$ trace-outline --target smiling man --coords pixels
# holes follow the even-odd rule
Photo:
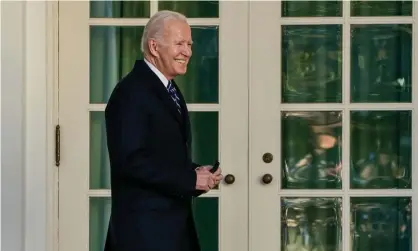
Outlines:
[[[141,43],[144,60],[137,60],[131,72],[117,84],[110,98],[105,111],[107,138],[111,169],[112,208],[105,248],[106,251],[200,251],[193,219],[191,203],[192,198],[210,190],[217,185],[223,177],[220,168],[213,174],[209,171],[213,166],[201,166],[191,161],[191,142],[190,123],[186,103],[179,89],[174,81],[175,77],[186,73],[189,60],[192,55],[192,44],[191,29],[183,15],[169,11],[160,11],[151,18],[145,28]]]

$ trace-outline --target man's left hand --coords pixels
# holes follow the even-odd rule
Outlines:
[[[213,172],[213,177],[215,182],[215,186],[218,185],[223,178],[222,171],[220,167],[219,167],[217,171],[214,174]]]
[[[211,189],[219,184],[220,182],[223,178],[222,171],[220,166],[216,172],[212,174],[211,178],[213,181],[213,187],[212,185]],[[204,165],[206,166],[202,166],[195,168],[198,169],[205,169],[209,171],[214,167],[211,165]]]

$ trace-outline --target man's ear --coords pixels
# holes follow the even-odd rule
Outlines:
[[[155,57],[159,57],[158,49],[158,45],[156,40],[152,39],[149,39],[148,41],[148,45],[150,54],[154,56]]]

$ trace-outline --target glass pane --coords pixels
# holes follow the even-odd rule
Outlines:
[[[351,113],[351,140],[350,161],[351,165],[350,172],[352,188],[411,188],[411,147],[412,143],[411,134],[411,117],[412,115],[410,111],[355,111]]]
[[[203,197],[194,199],[193,204],[195,222],[202,249],[202,251],[218,251],[218,240],[219,236],[218,231],[218,223],[219,219],[218,214],[218,198]],[[106,239],[108,223],[111,211],[111,199],[103,197],[92,197],[90,200],[90,251],[100,251],[104,250],[104,244]]]
[[[411,102],[411,98],[412,92],[411,88],[412,80],[412,25],[406,24],[386,24],[384,25],[352,25],[351,30],[351,56],[351,98],[352,102]]]
[[[219,1],[159,1],[158,6],[159,10],[172,10],[183,14],[189,18],[202,18],[219,17]]]
[[[144,27],[90,26],[90,103],[107,103],[109,97],[116,83],[132,69],[135,60],[143,58],[140,48],[140,43]],[[188,70],[185,76],[177,76],[176,81],[180,87],[187,103],[218,103],[218,26],[198,27],[192,27],[192,33],[194,42],[193,47],[193,55],[189,63]]]
[[[106,133],[105,121],[104,112],[95,111],[97,112],[90,112],[90,189],[110,189],[110,165],[108,152],[107,148]]]
[[[193,26],[192,30],[193,42],[193,55],[190,60],[187,72],[184,76],[180,76],[176,77],[176,83],[179,85],[187,103],[218,103],[219,64],[218,60],[219,56],[218,45],[218,39],[219,33],[218,26]]]
[[[194,162],[203,165],[213,165],[218,158],[218,126],[218,112],[190,112],[189,114],[190,118],[192,138],[192,158]]]
[[[282,169],[282,187],[288,189],[341,189],[342,152],[342,113],[338,111],[306,112],[287,112],[282,112],[282,159],[281,163]]]
[[[324,198],[285,198],[281,199],[281,225],[282,231],[281,235],[282,251],[312,250],[321,251],[342,251],[342,222],[341,218],[342,210],[342,202],[341,198]]]
[[[89,228],[89,251],[104,251],[104,245],[106,240],[108,225],[110,217],[111,211],[111,199],[107,197],[90,197]]]
[[[201,247],[201,251],[218,251],[218,245],[219,235],[218,231],[219,221],[218,202],[218,198],[212,197],[200,197],[193,200],[194,217],[198,236]]]
[[[342,32],[341,25],[288,25],[282,27],[282,37],[283,41],[282,48],[282,101],[286,103],[328,103],[333,102],[340,103],[342,100],[342,45],[341,41],[342,37]]]
[[[411,198],[387,198],[365,197],[363,198],[351,198],[351,241],[352,251],[372,251],[376,250],[383,251],[412,251],[412,211]]]
[[[120,79],[128,73],[132,68],[136,59],[143,58],[140,48],[140,43],[144,27],[136,27],[132,26],[128,27],[106,26],[90,26],[90,103],[107,103],[109,97],[114,87]]]
[[[213,164],[218,158],[218,112],[190,112],[190,116],[192,137],[192,158],[194,162],[204,165],[209,164]],[[90,115],[90,189],[110,189],[110,165],[107,147],[104,112],[91,112]]]
[[[90,1],[90,17],[93,18],[143,18],[150,17],[150,1],[140,1]]]
[[[396,1],[351,1],[351,15],[354,16],[412,16],[412,1],[406,1],[398,0]]]
[[[312,1],[286,1],[282,2],[282,17],[315,17],[338,16],[342,16],[342,1],[319,1],[316,0]]]

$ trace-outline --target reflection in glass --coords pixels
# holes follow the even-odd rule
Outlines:
[[[193,206],[195,223],[198,236],[201,247],[201,251],[215,251],[219,250],[218,246],[219,234],[219,217],[218,198],[214,197],[200,197],[193,199]]]
[[[143,27],[139,27],[131,26],[127,27],[107,26],[90,26],[90,103],[107,103],[109,97],[116,83],[132,69],[135,60],[143,58],[140,48],[140,43],[143,31]],[[188,70],[185,76],[179,76],[175,79],[185,97],[187,103],[218,103],[218,26],[192,26],[192,34],[194,42],[193,47],[193,55],[189,63]]]
[[[366,198],[351,198],[351,231],[352,251],[412,251],[412,207],[410,198],[381,198],[370,197]]]
[[[354,16],[412,16],[412,1],[405,1],[401,0],[393,1],[355,1],[351,0],[351,15]]]
[[[282,112],[282,184],[283,188],[302,189],[319,189],[323,188],[334,189],[341,189],[342,149],[342,113],[338,111],[328,111],[314,112],[310,111],[308,112]]]
[[[150,17],[150,1],[90,1],[90,17],[93,18],[143,18]]]
[[[89,251],[104,251],[104,245],[106,240],[108,225],[110,217],[111,211],[111,199],[107,197],[90,197],[89,222]]]
[[[412,25],[406,24],[387,24],[383,25],[351,25],[351,44],[352,48],[351,55],[351,98],[352,102],[411,102],[412,64]]]
[[[159,10],[171,10],[182,13],[188,18],[204,18],[219,17],[219,1],[209,1],[203,0],[201,1],[158,1],[158,6]]]
[[[411,188],[411,146],[412,142],[411,135],[411,111],[355,111],[351,113],[351,143],[350,158],[351,168],[350,172],[351,176],[351,188]]]
[[[285,198],[281,200],[281,225],[282,229],[281,240],[282,245],[281,250],[286,251],[312,250],[321,251],[342,251],[342,223],[341,219],[342,209],[342,200],[339,198]]]
[[[190,118],[192,138],[192,158],[194,162],[203,165],[210,165],[214,163],[218,158],[218,133],[219,129],[218,122],[218,112],[190,112],[189,114]]]
[[[342,45],[341,40],[342,38],[341,25],[289,25],[282,28],[282,37],[283,41],[282,50],[282,101],[288,103],[325,103],[334,102],[339,103],[342,99],[342,82],[341,78],[342,74],[342,55],[341,51]]]
[[[90,178],[90,189],[110,189],[110,165],[108,152],[107,147],[106,132],[104,112],[98,111],[90,112]]]
[[[111,26],[90,26],[90,103],[107,103],[109,97],[116,83],[131,70],[136,59],[143,57],[140,48],[140,43],[144,27],[139,27],[131,26],[127,27]]]
[[[282,1],[282,17],[313,17],[342,16],[342,1]]]

